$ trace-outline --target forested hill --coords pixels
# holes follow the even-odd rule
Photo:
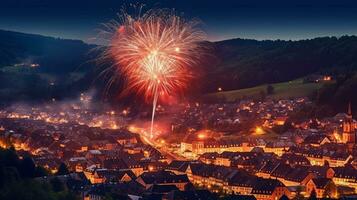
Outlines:
[[[263,41],[240,39],[227,40],[214,43],[215,56],[218,61],[217,65],[211,67],[209,76],[212,80],[210,90],[214,91],[219,85],[227,90],[233,89],[250,87],[266,83],[270,83],[286,81],[298,78],[315,72],[330,73],[345,72],[351,70],[353,71],[357,69],[357,36],[344,36],[342,37],[325,37],[305,40],[293,41],[283,41],[279,40],[273,41]]]
[[[94,48],[94,45],[89,45],[79,40],[60,39],[51,37],[47,37],[39,35],[20,33],[19,32],[5,31],[0,30],[0,67],[35,63],[40,65],[39,72],[58,73],[68,73],[77,70],[86,70],[85,67],[80,67],[86,64],[90,55],[90,49]]]
[[[27,101],[49,100],[69,97],[78,94],[80,90],[85,90],[90,87],[94,65],[93,59],[96,57],[92,50],[96,46],[87,44],[79,40],[60,39],[51,37],[0,30],[0,102]]]
[[[204,58],[204,62],[199,68],[198,74],[200,78],[193,85],[200,89],[196,94],[216,91],[219,86],[226,90],[250,87],[267,83],[274,83],[292,80],[313,73],[344,74],[357,69],[357,36],[344,36],[342,37],[327,37],[296,41],[262,41],[243,39],[235,39],[209,43],[210,55]],[[78,90],[83,90],[93,87],[103,87],[103,80],[98,84],[92,80],[98,80],[98,71],[92,71],[97,67],[92,59],[97,56],[90,52],[96,47],[77,40],[71,40],[0,30],[0,100],[12,101],[16,99],[51,99],[54,93],[57,97],[65,97],[78,93]]]

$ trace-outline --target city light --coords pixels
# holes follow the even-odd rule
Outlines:
[[[263,135],[265,132],[262,127],[259,126],[255,128],[255,134],[258,135]]]
[[[206,137],[206,135],[202,133],[200,133],[200,135],[199,133],[197,137],[200,139],[205,139]]]

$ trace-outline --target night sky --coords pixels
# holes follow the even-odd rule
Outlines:
[[[124,4],[128,5],[133,2],[145,3],[147,8],[174,8],[188,18],[197,18],[201,20],[210,40],[219,40],[239,37],[257,39],[278,39],[291,40],[328,36],[357,35],[357,2],[344,0],[336,1],[324,1],[302,0],[297,1],[251,0],[167,0],[156,1],[106,0],[0,0],[0,29],[11,30],[29,33],[33,33],[64,38],[81,39],[87,42],[92,42],[101,23],[107,22],[111,19],[116,17],[116,14]]]

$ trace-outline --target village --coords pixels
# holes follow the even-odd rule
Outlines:
[[[277,126],[282,128],[294,110],[310,103],[307,99],[300,98],[292,100],[266,101],[262,102],[246,101],[229,104],[203,104],[195,103],[182,105],[182,111],[173,116],[173,121],[170,125],[172,134],[179,135],[173,140],[167,139],[167,135],[158,135],[152,140],[143,132],[135,132],[138,127],[131,126],[132,115],[128,116],[128,111],[104,111],[100,114],[79,108],[71,111],[47,112],[33,108],[33,112],[21,113],[21,108],[1,111],[0,128],[1,148],[14,148],[20,158],[30,157],[36,165],[44,168],[54,175],[65,165],[70,174],[59,177],[70,188],[82,194],[84,199],[103,199],[106,191],[113,191],[118,194],[130,195],[132,199],[138,198],[149,199],[155,196],[164,199],[173,199],[178,195],[200,195],[204,199],[216,199],[222,194],[254,199],[271,199],[309,197],[313,194],[318,198],[334,198],[354,194],[357,189],[357,165],[356,134],[357,124],[352,115],[352,109],[349,104],[345,113],[341,113],[331,118],[303,120],[278,134],[270,132]],[[159,116],[171,115],[169,110],[159,106]],[[39,177],[45,182],[50,177]],[[90,121],[82,122],[81,116]],[[98,124],[98,117],[103,121]],[[182,130],[186,131],[181,138]]]

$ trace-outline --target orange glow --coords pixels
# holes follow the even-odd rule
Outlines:
[[[334,131],[333,135],[338,143],[341,143],[342,141],[342,139],[340,135],[335,131]]]
[[[127,115],[128,114],[128,110],[124,109],[122,112],[123,115]]]
[[[128,129],[130,132],[135,133],[139,133],[139,129],[137,127],[133,126],[129,126]]]
[[[259,126],[255,128],[255,134],[258,135],[262,135],[266,132]]]
[[[154,169],[154,167],[153,166],[149,166],[148,169],[149,171],[153,171]]]
[[[199,133],[197,137],[200,139],[205,139],[206,137],[206,135],[202,133],[200,133],[200,135]]]
[[[331,76],[324,76],[323,79],[325,81],[331,81],[332,80]]]
[[[4,149],[6,149],[8,147],[5,143],[0,140],[0,147]]]
[[[116,124],[112,124],[111,127],[111,129],[118,129],[119,128]]]

